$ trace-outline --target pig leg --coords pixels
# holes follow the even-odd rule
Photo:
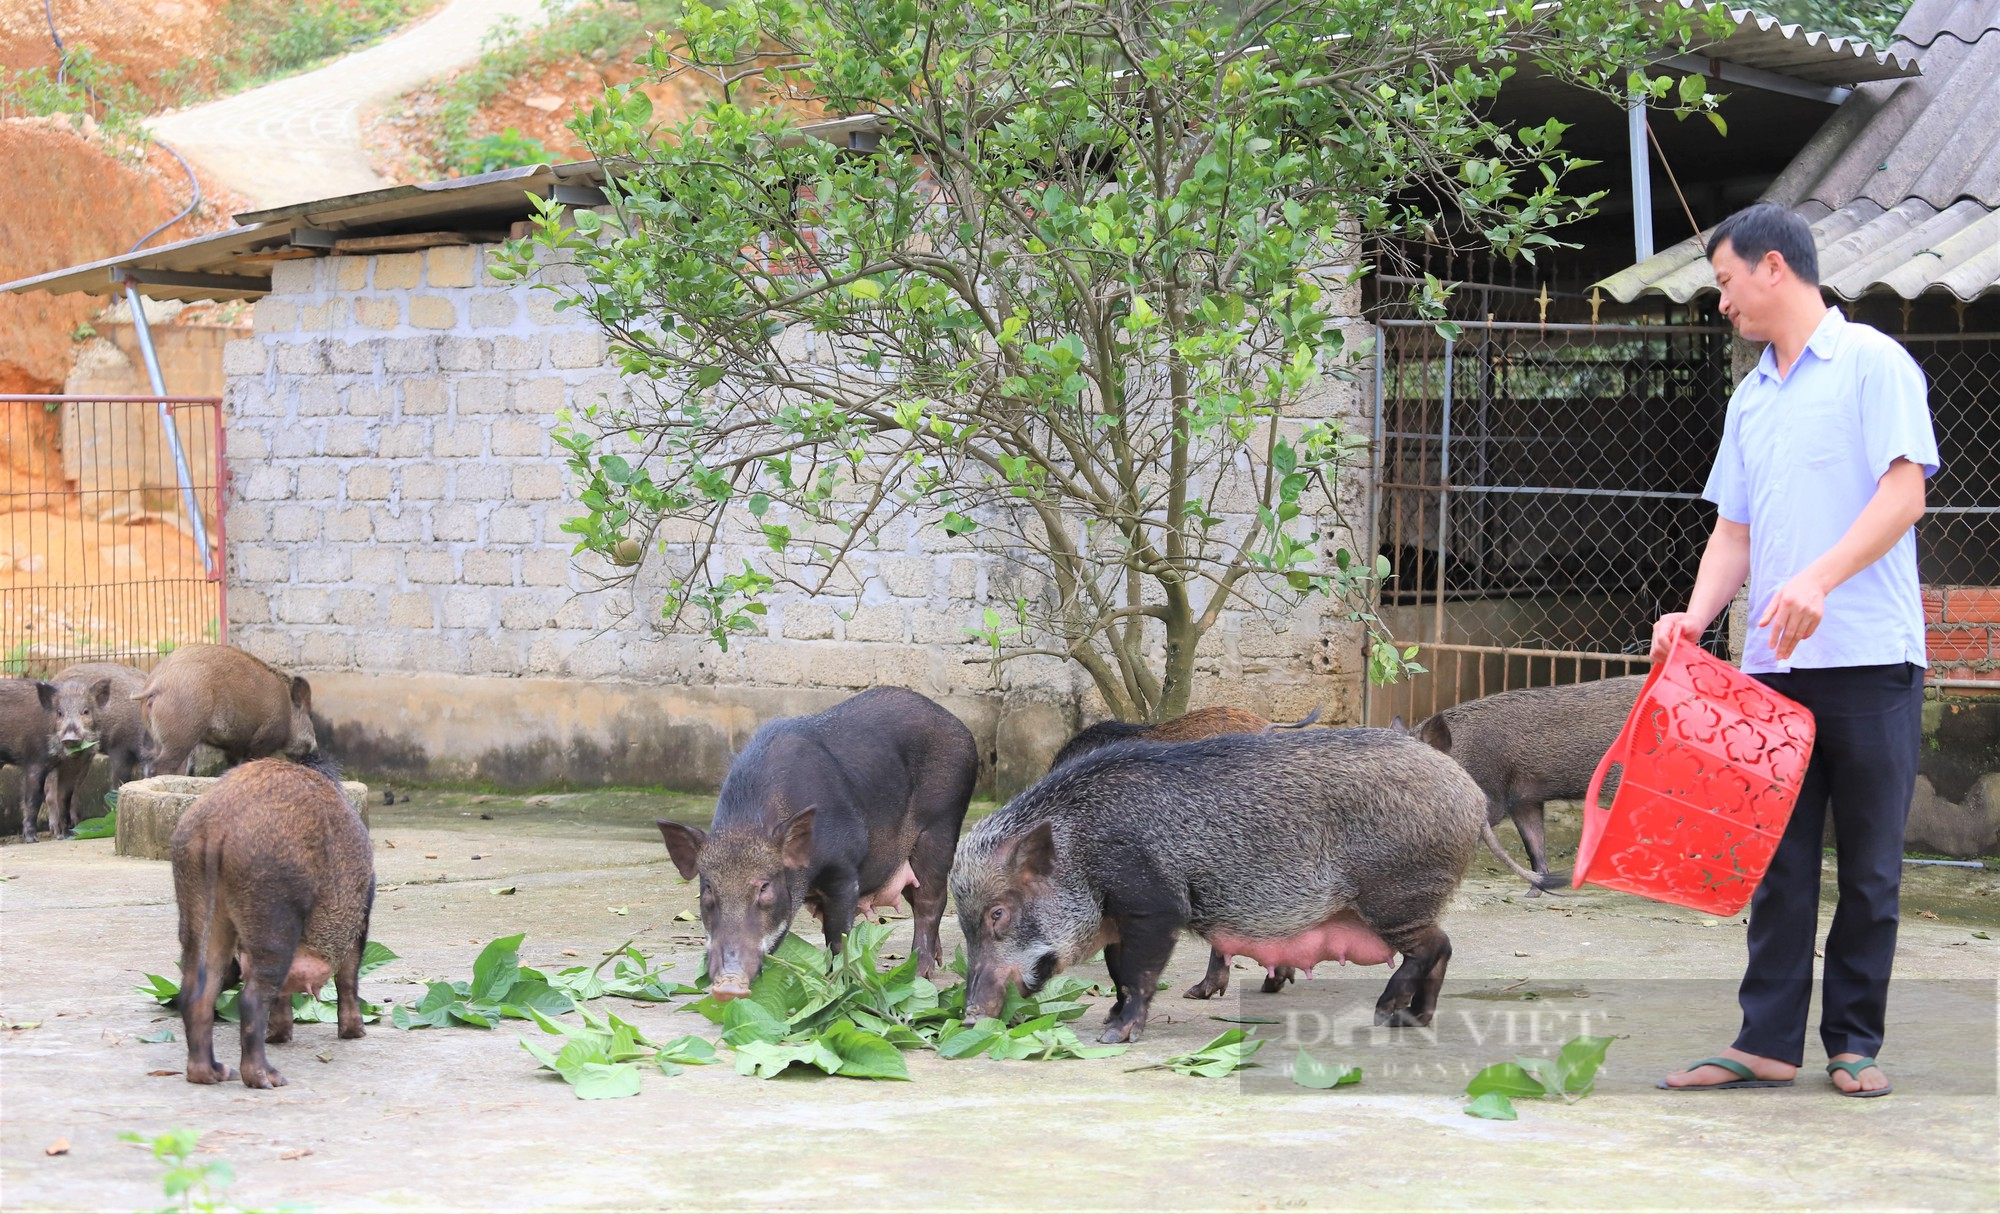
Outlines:
[[[830,876],[819,890],[823,912],[823,925],[828,952],[837,954],[842,951],[843,942],[856,917],[860,890],[858,875],[853,869]]]
[[[1452,949],[1448,937],[1439,927],[1430,926],[1395,937],[1385,934],[1384,939],[1394,945],[1403,955],[1403,962],[1392,976],[1376,1006],[1375,1025],[1395,1027],[1426,1027],[1431,1025]]]
[[[278,952],[260,948],[251,955],[239,1003],[241,1035],[240,1071],[244,1085],[253,1088],[277,1088],[287,1082],[269,1062],[265,1048],[274,999],[285,999],[289,1018],[289,1000],[282,992],[296,940],[294,932],[294,944]]]
[[[334,976],[338,1011],[338,1036],[342,1039],[355,1039],[366,1035],[358,992],[358,972],[366,940],[365,933],[341,964]]]
[[[1513,819],[1527,854],[1530,868],[1538,874],[1545,874],[1548,870],[1545,836],[1545,809],[1543,801],[1521,803],[1513,811]],[[1540,894],[1539,889],[1531,893]]]
[[[1205,1000],[1226,993],[1230,977],[1230,958],[1212,946],[1204,978],[1184,992],[1184,998]]]
[[[1174,948],[1185,917],[1155,911],[1149,914],[1119,916],[1120,940],[1115,947],[1107,945],[1104,954],[1119,996],[1099,1040],[1105,1043],[1137,1041],[1148,1020],[1151,999]]]
[[[236,1071],[221,1064],[215,1056],[213,1038],[216,1000],[225,986],[235,949],[234,932],[225,918],[216,917],[204,924],[183,923],[182,987],[178,1000],[188,1052],[186,1076],[189,1083],[214,1084],[236,1077]]]
[[[1271,994],[1280,992],[1286,984],[1296,981],[1297,971],[1294,967],[1281,965],[1271,969],[1263,980],[1260,988],[1262,993]]]
[[[34,843],[38,841],[36,818],[41,812],[46,798],[46,783],[50,768],[45,762],[30,762],[22,766],[21,777],[23,804],[21,814],[23,842]]]
[[[283,1044],[292,1041],[294,1022],[294,1014],[291,996],[281,989],[272,999],[268,1014],[268,1025],[263,1040],[268,1044]]]
[[[911,907],[914,926],[914,951],[918,960],[917,976],[928,978],[938,970],[942,951],[940,925],[946,907],[949,872],[955,855],[956,839],[955,830],[949,833],[940,830],[921,832],[912,850],[910,864],[916,883],[904,893]]]

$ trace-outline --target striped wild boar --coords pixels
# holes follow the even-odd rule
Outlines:
[[[1058,768],[980,824],[961,841],[950,881],[968,955],[967,1020],[998,1013],[1010,983],[1031,994],[1057,972],[1102,950],[1117,992],[1102,1041],[1136,1041],[1145,1025],[1154,990],[1183,928],[1201,935],[1222,953],[1306,969],[1323,960],[1379,965],[1403,956],[1375,1008],[1378,1025],[1429,1025],[1452,951],[1439,920],[1486,828],[1483,796],[1464,770],[1429,748],[1392,731],[1366,729],[1232,735],[1166,746],[1124,742]]]

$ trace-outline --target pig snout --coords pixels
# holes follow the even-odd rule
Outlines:
[[[725,1002],[751,995],[751,985],[761,968],[761,955],[736,948],[712,950],[709,959],[709,971],[711,975],[710,993],[719,1001]]]
[[[993,967],[975,967],[967,980],[965,1023],[972,1024],[983,1018],[998,1017],[1004,1006],[1009,984],[1019,984],[1021,976],[1019,967]]]

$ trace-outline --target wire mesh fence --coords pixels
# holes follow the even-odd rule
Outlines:
[[[1498,690],[1645,672],[1652,621],[1685,605],[1715,513],[1700,497],[1733,387],[1729,329],[1712,325],[1461,322],[1449,340],[1427,321],[1391,320],[1380,323],[1376,419],[1376,541],[1395,571],[1381,591],[1381,617],[1401,645],[1415,645],[1426,674],[1367,693],[1368,723],[1410,720]],[[1929,488],[1930,511],[1919,529],[1919,560],[1929,615],[1932,683],[1960,691],[2000,677],[2000,424],[2000,334],[1898,335],[1926,372],[1944,469]],[[1710,652],[1729,656],[1727,615],[1703,639]]]
[[[180,644],[226,640],[223,517],[224,444],[219,401],[213,398],[94,397],[0,395],[0,664],[8,676],[44,676],[77,661],[118,661],[146,668]]]

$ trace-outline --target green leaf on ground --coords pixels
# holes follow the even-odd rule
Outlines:
[[[1230,1029],[1212,1039],[1202,1047],[1190,1053],[1172,1056],[1158,1063],[1130,1069],[1136,1071],[1168,1069],[1183,1075],[1206,1077],[1218,1077],[1259,1064],[1248,1061],[1250,1057],[1266,1044],[1265,1040],[1250,1037],[1243,1029]]]
[[[1311,1089],[1328,1089],[1360,1083],[1362,1076],[1361,1068],[1321,1062],[1302,1048],[1293,1062],[1292,1081],[1299,1086]]]
[[[1514,1121],[1518,1119],[1518,1114],[1508,1097],[1499,1091],[1489,1091],[1480,1095],[1464,1107],[1463,1111],[1468,1115],[1485,1119]]]

